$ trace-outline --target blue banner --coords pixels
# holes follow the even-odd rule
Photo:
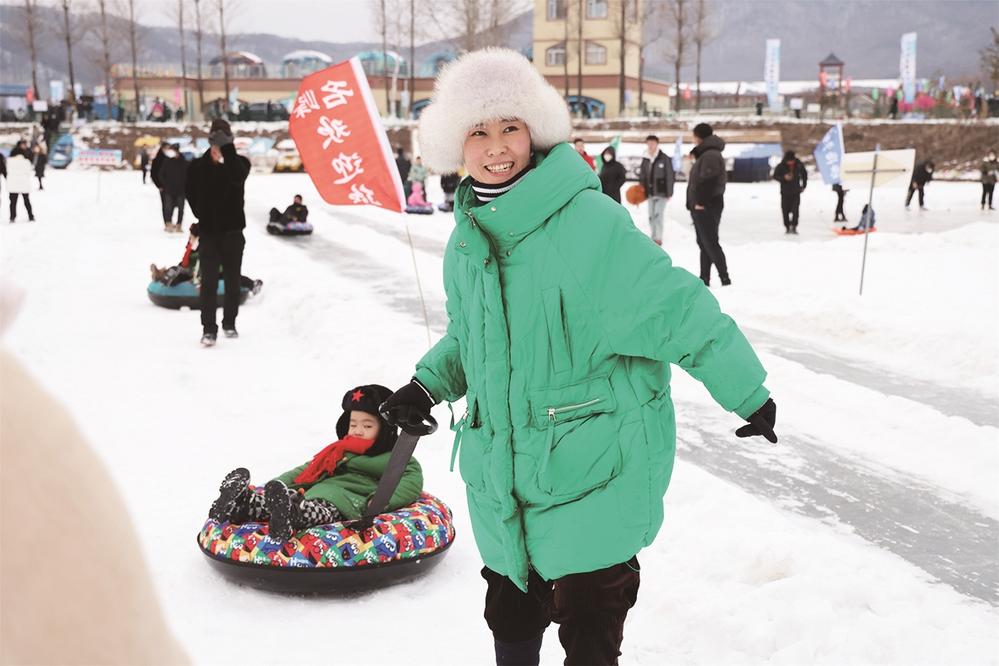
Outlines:
[[[813,152],[816,164],[822,176],[824,182],[828,185],[841,183],[841,166],[843,161],[844,145],[841,126],[837,124],[828,131]]]
[[[904,101],[909,104],[913,103],[916,93],[916,55],[917,33],[913,32],[903,34],[900,43],[901,48],[900,61],[900,78],[904,93]]]
[[[772,111],[777,112],[781,111],[781,104],[779,92],[780,68],[780,39],[768,39],[766,42],[766,53],[764,77],[765,88],[769,107]]]

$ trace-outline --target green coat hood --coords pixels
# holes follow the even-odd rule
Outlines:
[[[474,535],[484,563],[525,589],[529,566],[548,580],[624,562],[655,538],[663,518],[662,499],[669,482],[675,450],[675,425],[669,387],[671,362],[701,381],[720,405],[745,417],[766,401],[765,372],[745,338],[698,278],[672,265],[668,255],[635,227],[626,210],[601,192],[597,177],[568,143],[552,149],[510,192],[479,206],[466,179],[459,188],[455,213],[456,225],[444,254],[444,276],[449,322],[447,333],[417,364],[416,376],[439,401],[466,398],[468,412],[455,427],[460,472],[465,482]]]

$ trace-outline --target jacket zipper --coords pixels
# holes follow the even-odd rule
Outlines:
[[[547,442],[542,452],[542,456],[536,472],[536,477],[542,477],[546,471],[551,452],[552,447],[554,443],[555,427],[557,420],[557,415],[562,412],[579,409],[590,406],[602,401],[604,398],[596,398],[585,402],[573,405],[547,408],[547,415],[549,420]]]

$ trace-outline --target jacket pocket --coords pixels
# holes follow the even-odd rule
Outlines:
[[[491,448],[491,436],[481,424],[479,418],[478,398],[475,393],[470,392],[465,395],[468,410],[463,418],[456,425],[456,433],[452,456],[452,462],[455,453],[458,453],[459,472],[464,482],[473,489],[482,492],[485,488],[485,461]]]
[[[530,396],[532,426],[546,432],[540,447],[536,480],[539,490],[553,500],[561,502],[571,501],[606,483],[620,472],[621,452],[617,431],[618,423],[610,414],[616,410],[617,401],[607,376],[564,386],[533,391]]]
[[[549,337],[549,349],[552,362],[553,372],[560,373],[569,370],[572,366],[567,334],[564,319],[561,292],[558,287],[552,287],[542,291],[542,297],[547,330]]]

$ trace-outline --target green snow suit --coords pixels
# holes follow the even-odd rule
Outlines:
[[[466,485],[473,532],[484,563],[525,590],[530,566],[547,580],[625,562],[654,539],[663,520],[663,498],[671,475],[675,449],[675,422],[669,387],[671,362],[701,381],[721,406],[747,418],[769,397],[763,383],[766,373],[745,337],[698,278],[672,265],[670,258],[634,225],[626,209],[601,193],[598,177],[567,143],[553,148],[512,190],[480,206],[467,179],[459,187],[455,210],[456,226],[446,248],[443,267],[449,322],[446,334],[418,363],[415,377],[439,400],[467,399],[468,412],[456,426],[455,452],[460,444],[459,470]]]
[[[304,470],[308,463],[304,464],[277,477],[291,489],[305,488],[305,499],[322,499],[335,505],[345,519],[351,520],[361,518],[389,461],[391,451],[376,456],[359,455],[347,452],[336,467],[332,476],[327,476],[313,484],[296,484],[293,479]],[[423,487],[422,469],[416,459],[412,458],[405,469],[404,474],[390,500],[387,511],[394,511],[414,503],[419,497]]]

